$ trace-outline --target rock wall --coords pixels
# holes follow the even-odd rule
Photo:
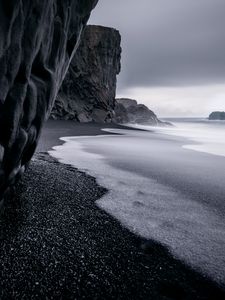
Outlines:
[[[116,83],[116,77],[120,70],[121,48],[121,38],[119,32],[115,29],[99,26],[87,26],[83,34],[81,43],[72,61],[68,72],[54,106],[51,116],[54,119],[68,119],[80,122],[111,122],[113,117],[113,111],[115,103]]]
[[[20,0],[0,0],[0,204],[9,187],[21,174],[34,153],[43,122],[49,115],[60,86],[74,53],[77,48],[81,33],[88,19],[91,11],[99,0],[34,0],[30,1]]]

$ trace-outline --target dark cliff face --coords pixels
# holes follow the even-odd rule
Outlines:
[[[225,120],[225,112],[218,111],[214,111],[216,112],[213,112],[210,114],[208,119],[211,120]]]
[[[117,30],[100,26],[87,26],[83,33],[82,40],[77,52],[73,59],[57,99],[51,115],[55,119],[69,119],[81,122],[111,122],[113,115],[113,111],[115,103],[116,81],[116,77],[120,70],[121,48],[120,46],[121,40],[120,34]]]
[[[124,98],[120,99],[116,99],[115,114],[115,121],[119,123],[127,123],[146,124],[155,126],[162,125],[160,126],[165,125],[167,124],[163,122],[158,119],[154,112],[149,109],[149,108],[142,104],[138,104],[136,100]]]
[[[48,117],[61,84],[73,55],[77,48],[81,32],[85,25],[92,9],[96,4],[98,0],[34,0],[30,1],[14,0],[0,1],[0,204],[4,194],[8,188],[22,172],[34,153],[43,122]]]

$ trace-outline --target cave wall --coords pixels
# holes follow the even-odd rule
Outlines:
[[[34,153],[43,123],[48,117],[61,84],[67,71],[72,58],[77,48],[81,33],[89,17],[91,11],[99,0],[34,0],[30,1],[20,0],[0,0],[0,206],[9,188],[21,174]]]
[[[89,25],[84,30],[81,43],[72,61],[68,72],[66,76],[50,116],[54,119],[74,120],[80,122],[111,122],[113,118],[113,111],[115,104],[116,82],[116,78],[120,71],[121,51],[121,37],[118,31],[112,28],[100,26]]]

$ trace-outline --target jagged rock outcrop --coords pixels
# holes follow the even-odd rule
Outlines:
[[[126,98],[122,98],[120,99],[116,99],[115,114],[114,120],[118,123],[127,123],[144,124],[156,126],[161,126],[172,125],[170,124],[162,121],[158,119],[154,112],[149,109],[149,108],[142,104],[138,104],[136,100]]]
[[[20,0],[0,0],[0,206],[9,186],[21,175],[35,150],[42,125],[44,121],[49,115],[60,86],[74,53],[77,48],[81,33],[88,19],[91,11],[99,0],[34,0],[30,1]]]
[[[80,122],[111,122],[113,117],[113,111],[115,103],[116,81],[116,77],[120,70],[121,48],[121,38],[119,32],[112,28],[90,25],[84,30],[81,43],[73,59],[58,96],[51,114],[52,119],[68,119]]]
[[[213,112],[210,114],[208,119],[211,120],[225,120],[225,112],[220,111],[217,111]]]

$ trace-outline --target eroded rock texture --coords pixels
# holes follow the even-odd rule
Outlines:
[[[68,72],[56,101],[51,115],[53,119],[68,119],[83,122],[108,122],[112,121],[115,102],[116,82],[116,77],[120,71],[121,49],[120,45],[121,39],[119,32],[115,29],[99,26],[90,25],[84,30],[81,43],[72,61]]]
[[[93,8],[98,0],[34,0],[30,1],[20,0],[0,0],[0,204],[8,188],[22,172],[34,153],[42,125],[52,109],[53,104],[72,57],[77,47],[81,32],[85,25]]]

